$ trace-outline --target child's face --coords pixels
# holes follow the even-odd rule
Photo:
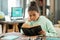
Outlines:
[[[40,15],[39,14],[37,11],[31,11],[27,12],[29,13],[30,20],[32,21],[36,21]]]

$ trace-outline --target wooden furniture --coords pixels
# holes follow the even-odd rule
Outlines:
[[[14,40],[34,40],[39,36],[26,36],[22,34],[17,32],[18,33],[15,32],[10,33],[3,34],[1,34],[5,36],[12,35],[18,36],[20,37]],[[45,40],[45,37],[41,37],[44,39]],[[2,40],[1,37],[0,40]],[[6,38],[6,40],[7,40],[7,39]]]
[[[14,32],[19,32],[18,25],[18,23],[13,23],[9,25],[12,25],[13,29],[11,30]],[[3,26],[3,33],[9,32],[8,31],[9,29],[8,28],[10,27],[6,26],[10,23],[4,23]]]
[[[2,25],[0,23],[0,34],[2,34]]]
[[[24,21],[18,21],[20,22],[14,21],[16,22],[11,22],[1,21],[0,23],[4,24],[3,25],[3,33],[5,33],[9,31],[9,27],[8,24],[12,25],[12,29],[13,27],[12,31],[15,32],[19,32],[18,24],[20,23],[24,23]]]
[[[44,37],[40,36],[26,36],[20,33],[16,32],[11,32],[13,33],[8,33],[2,34],[0,35],[9,36],[9,35],[20,36],[16,39],[14,40],[55,40],[53,39],[57,40],[60,40],[60,37],[50,37],[42,36]],[[2,40],[1,37],[0,40]],[[6,40],[7,40],[7,39],[6,38]]]
[[[31,37],[23,35],[22,34],[17,32],[18,33],[14,32],[11,33],[1,34],[5,36],[12,35],[18,36],[20,37],[14,40],[29,40],[30,38],[33,39],[34,39],[38,36],[33,36]],[[2,40],[1,37],[0,40]],[[6,40],[7,40],[7,39],[6,38]]]

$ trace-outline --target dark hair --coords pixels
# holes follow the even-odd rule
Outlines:
[[[30,4],[30,5],[28,9],[28,11],[35,11],[39,13],[40,13],[39,7],[37,6],[35,1],[32,1]]]
[[[37,7],[33,6],[32,6],[28,8],[28,11],[35,11],[39,13],[39,11]]]
[[[32,1],[30,4],[30,6],[36,6],[37,5],[35,1]]]

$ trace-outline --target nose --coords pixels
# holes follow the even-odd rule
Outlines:
[[[31,17],[32,21],[34,18],[32,15]]]

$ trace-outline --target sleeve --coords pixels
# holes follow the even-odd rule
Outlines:
[[[46,23],[47,33],[46,31],[46,36],[57,36],[56,30],[55,30],[53,25],[51,21],[50,20],[46,18],[47,19]]]

